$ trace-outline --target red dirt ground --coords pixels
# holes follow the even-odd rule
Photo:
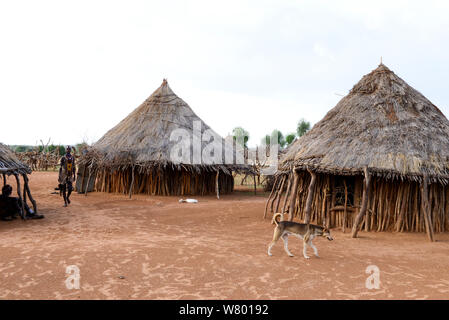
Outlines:
[[[333,230],[334,242],[316,239],[321,258],[313,257],[307,261],[301,255],[302,243],[294,237],[290,241],[290,249],[296,255],[293,259],[286,256],[280,241],[273,249],[273,257],[268,257],[266,251],[274,230],[269,221],[262,220],[266,194],[255,196],[248,192],[237,192],[218,200],[213,197],[197,197],[199,204],[178,203],[179,197],[160,197],[136,196],[131,200],[122,195],[95,193],[87,196],[74,194],[70,208],[63,208],[60,196],[52,194],[57,178],[55,172],[31,174],[31,189],[42,214],[47,217],[42,220],[0,222],[0,299],[449,299],[449,234],[437,234],[438,243],[429,243],[424,234],[360,233],[360,239],[352,239],[338,230]],[[80,289],[68,290],[65,285],[66,269],[70,264],[80,267]],[[380,268],[380,290],[370,290],[365,287],[366,269],[371,264]]]

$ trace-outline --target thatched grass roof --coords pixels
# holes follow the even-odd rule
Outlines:
[[[170,156],[171,148],[179,142],[170,140],[173,130],[184,129],[193,136],[194,130],[194,122],[198,123],[202,134],[211,128],[201,120],[186,103],[171,90],[165,79],[161,86],[137,108],[118,124],[110,130],[89,149],[82,161],[91,163],[93,160],[97,166],[109,167],[113,169],[137,166],[143,169],[150,169],[156,167],[164,167],[168,166],[198,171],[221,169],[226,172],[230,170],[247,170],[250,166],[240,165],[229,165],[205,163],[200,159],[200,163],[192,161],[185,163],[173,163]],[[214,146],[223,150],[221,163],[225,163],[225,151],[236,156],[232,149],[226,148],[223,138],[214,132],[217,137],[213,142]],[[208,143],[202,141],[201,150],[205,148]],[[199,132],[195,135],[195,139],[200,139]],[[193,147],[190,147],[191,155],[193,154]]]
[[[307,134],[296,141],[291,147],[280,163],[280,170],[288,170],[293,167],[304,168],[308,167],[314,171],[346,175],[357,175],[362,173],[366,165],[372,173],[388,178],[399,178],[420,181],[423,174],[427,174],[435,182],[447,183],[449,179],[449,122],[440,110],[419,92],[410,86],[382,63],[378,68],[362,78],[344,98],[319,122]]]
[[[28,165],[25,164],[18,160],[16,156],[12,150],[7,146],[1,143],[0,144],[0,173],[9,175],[14,174],[31,174],[31,170]]]

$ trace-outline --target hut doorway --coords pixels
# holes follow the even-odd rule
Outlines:
[[[355,189],[356,181],[355,177],[348,177],[336,176],[334,182],[334,188],[333,192],[335,195],[335,201],[333,204],[334,207],[344,206],[349,207],[355,207]]]

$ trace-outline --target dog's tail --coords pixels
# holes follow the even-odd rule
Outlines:
[[[311,233],[312,233],[310,229],[311,228],[308,228],[306,234],[305,234],[303,239],[304,243],[308,243],[310,239]]]
[[[277,213],[273,216],[272,223],[272,224],[276,224],[276,227],[279,223],[280,221],[280,217],[283,215],[281,213]]]

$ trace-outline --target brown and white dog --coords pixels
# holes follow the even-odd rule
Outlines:
[[[294,255],[289,251],[288,246],[288,237],[291,235],[295,236],[303,240],[303,255],[305,259],[311,259],[307,254],[307,246],[310,246],[314,251],[315,256],[319,257],[317,249],[312,242],[313,239],[320,236],[325,237],[330,241],[334,240],[333,239],[329,230],[323,227],[318,226],[309,224],[303,224],[287,221],[281,221],[277,220],[283,215],[278,213],[273,216],[272,223],[277,225],[274,231],[273,239],[270,244],[268,248],[268,255],[272,257],[271,250],[272,248],[279,239],[280,237],[284,243],[284,248],[287,254],[291,257]]]

